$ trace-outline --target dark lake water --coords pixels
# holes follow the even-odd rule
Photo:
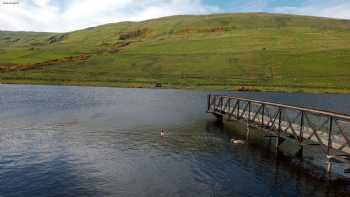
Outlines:
[[[271,152],[249,145],[235,146],[229,143],[230,135],[221,126],[216,124],[213,117],[206,113],[206,97],[208,92],[198,91],[132,89],[38,86],[0,85],[0,196],[122,196],[170,196],[313,196],[346,196],[349,188],[342,184],[329,184],[311,176],[287,162],[278,162]],[[314,107],[350,114],[350,95],[315,94],[243,93],[229,93],[236,95],[289,104]],[[169,134],[163,138],[159,137],[160,128],[165,128]]]

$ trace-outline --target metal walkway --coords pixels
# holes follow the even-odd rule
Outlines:
[[[332,166],[332,162],[349,162],[350,158],[350,115],[331,112],[308,108],[287,105],[229,96],[219,95],[208,95],[208,113],[212,113],[221,119],[246,121],[249,127],[254,127],[263,129],[270,133],[267,137],[276,138],[276,150],[283,141],[286,138],[293,138],[300,147],[302,152],[304,146],[315,145],[319,146],[321,150],[324,154],[328,161],[327,170],[330,174]],[[344,169],[345,173],[350,172],[350,169]],[[249,137],[249,129],[247,129],[247,137]]]

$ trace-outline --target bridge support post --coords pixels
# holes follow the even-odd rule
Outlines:
[[[250,136],[250,130],[249,119],[247,122],[246,138],[247,142],[248,141]]]
[[[303,144],[304,140],[304,118],[305,114],[304,111],[301,111],[300,127],[299,136],[298,142],[300,147],[299,153],[296,155],[300,158],[303,158],[303,154],[304,148]]]
[[[246,124],[247,123],[246,127],[247,125],[246,135],[246,139],[248,142],[250,135],[250,127],[251,113],[251,103],[249,100],[248,105],[248,116]]]
[[[237,115],[236,119],[239,120],[240,118],[240,100],[237,100]]]
[[[330,162],[329,160],[327,163],[327,172],[328,176],[331,176],[332,164],[331,160]]]
[[[211,94],[209,94],[207,100],[207,111],[209,114],[211,107]]]
[[[328,155],[327,156],[327,161],[328,159],[327,164],[327,172],[326,170],[328,178],[331,178],[332,172],[332,165],[333,167],[332,158],[333,160],[332,156]]]
[[[261,121],[261,125],[264,129],[265,126],[264,122],[265,110],[265,104],[262,104],[262,114]]]
[[[331,115],[329,118],[329,131],[328,136],[327,153],[327,160],[328,158],[327,167],[327,174],[329,178],[331,178],[332,168],[332,164],[333,156],[329,155],[331,154],[332,143],[332,139],[333,123],[333,118]]]
[[[223,110],[223,99],[224,101],[223,97],[220,97],[220,110],[221,114]]]
[[[275,151],[278,152],[279,148],[279,138],[277,135],[275,142]]]
[[[281,127],[282,115],[282,111],[281,109],[277,109],[279,110],[278,113],[278,135],[276,139],[276,142],[275,147],[277,153],[279,149],[279,145],[281,144]]]

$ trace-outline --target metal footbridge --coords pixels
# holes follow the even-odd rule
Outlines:
[[[333,162],[340,162],[347,163],[350,159],[350,115],[343,114],[315,109],[261,101],[237,97],[221,95],[208,95],[208,113],[214,114],[217,118],[229,121],[242,121],[246,122],[248,126],[247,133],[247,139],[249,136],[249,127],[254,127],[262,129],[268,133],[265,137],[275,138],[275,145],[277,150],[283,141],[287,138],[291,138],[300,146],[301,154],[304,146],[318,146],[323,153],[328,162],[326,169],[330,174]],[[349,173],[350,169],[344,169],[344,173]]]

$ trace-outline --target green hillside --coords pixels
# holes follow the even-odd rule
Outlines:
[[[101,26],[68,33],[0,32],[0,82],[5,83],[66,84],[135,87],[153,87],[159,82],[165,87],[235,89],[244,87],[253,89],[295,91],[350,92],[350,21],[312,17],[276,14],[256,13],[249,14],[226,14],[202,16],[175,16],[140,22],[125,22]]]

